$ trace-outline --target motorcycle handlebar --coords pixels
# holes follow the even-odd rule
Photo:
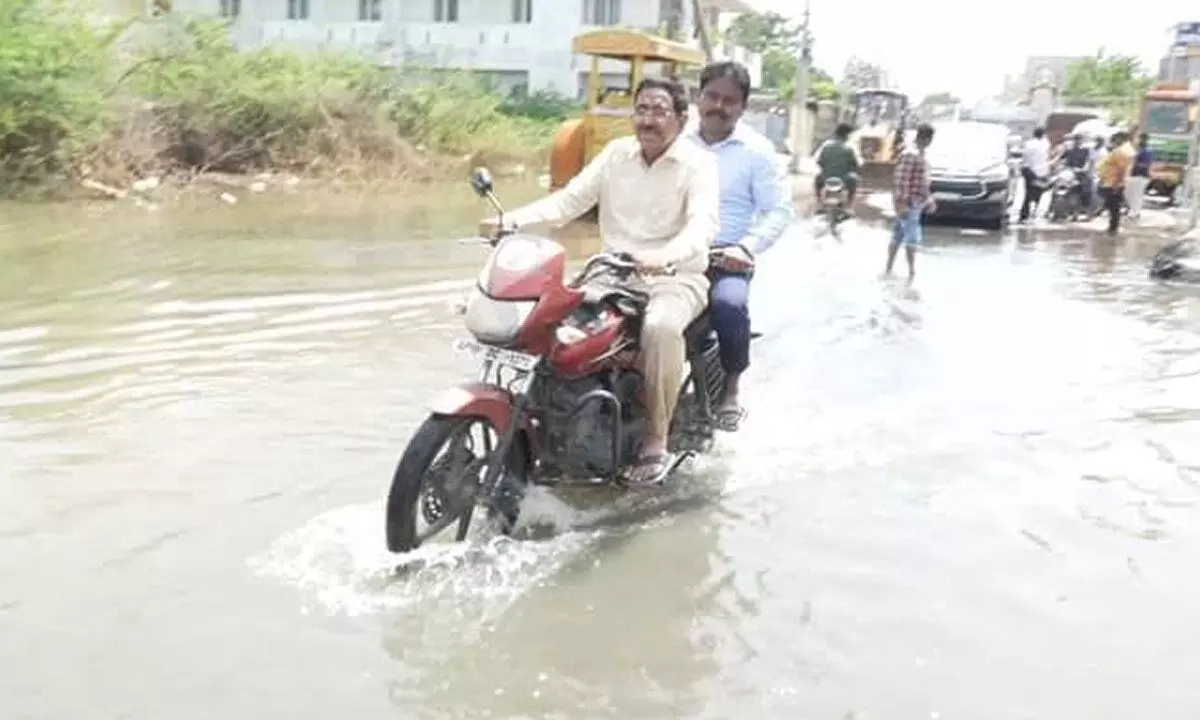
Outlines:
[[[593,256],[588,260],[578,277],[582,280],[588,277],[596,266],[601,266],[611,269],[622,278],[638,272],[643,272],[635,258],[627,253],[602,253]],[[675,267],[670,265],[655,274],[674,275],[676,271]]]

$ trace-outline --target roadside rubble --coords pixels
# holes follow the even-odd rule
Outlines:
[[[113,186],[90,177],[85,173],[79,184],[91,197],[116,201],[131,198],[135,204],[153,209],[157,206],[154,200],[158,200],[167,192],[184,188],[209,188],[216,200],[229,205],[238,204],[241,195],[266,193],[271,190],[294,191],[302,182],[296,175],[265,172],[254,175],[238,175],[214,172],[198,174],[189,178],[166,178],[152,175],[135,180],[126,188]]]

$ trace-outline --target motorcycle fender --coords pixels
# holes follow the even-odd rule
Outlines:
[[[434,414],[457,417],[483,417],[491,422],[497,433],[505,433],[512,421],[513,395],[501,387],[481,382],[472,382],[445,390],[430,402],[430,409]]]

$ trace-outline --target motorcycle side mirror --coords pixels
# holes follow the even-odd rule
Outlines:
[[[492,194],[494,189],[494,185],[492,177],[487,168],[483,167],[477,167],[471,172],[470,182],[473,189],[481,198],[486,198]]]
[[[490,239],[493,246],[498,241],[504,227],[504,210],[494,193],[494,185],[492,177],[488,169],[484,167],[477,167],[471,172],[470,183],[475,193],[489,202],[497,214],[497,231]]]

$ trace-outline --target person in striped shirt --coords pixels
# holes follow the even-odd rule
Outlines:
[[[892,237],[889,245],[884,275],[890,275],[900,247],[904,246],[909,272],[908,278],[911,283],[915,277],[915,253],[922,241],[921,215],[924,211],[934,211],[936,207],[930,191],[930,172],[925,156],[925,150],[933,141],[934,129],[930,124],[920,124],[916,130],[914,147],[905,151],[900,157],[895,170],[893,188],[893,202],[896,215],[892,229]]]

